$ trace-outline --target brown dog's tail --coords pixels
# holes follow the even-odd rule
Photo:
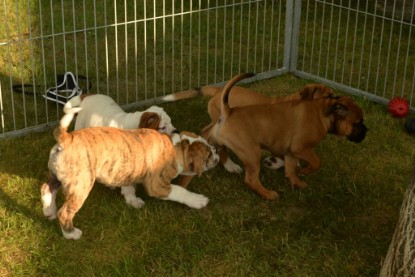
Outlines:
[[[243,79],[251,77],[256,75],[253,73],[244,73],[237,75],[230,80],[225,86],[222,91],[221,113],[222,118],[224,119],[228,117],[230,113],[230,108],[228,99],[229,97],[229,93],[232,87],[238,82]]]
[[[63,147],[66,143],[67,142],[72,139],[72,135],[71,134],[67,132],[67,130],[70,124],[73,119],[75,114],[79,112],[83,108],[69,108],[65,109],[65,114],[61,119],[59,123],[59,126],[55,129],[54,134],[55,140]]]

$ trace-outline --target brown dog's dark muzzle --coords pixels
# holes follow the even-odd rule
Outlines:
[[[354,124],[352,132],[347,138],[348,140],[356,143],[360,143],[365,137],[368,129],[367,128],[363,123],[364,122],[362,122]]]

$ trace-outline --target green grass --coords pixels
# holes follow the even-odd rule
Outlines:
[[[364,111],[366,124],[369,129],[366,139],[359,145],[328,135],[316,149],[322,161],[322,169],[304,178],[309,184],[308,189],[298,190],[290,188],[281,170],[276,171],[262,168],[261,181],[269,188],[280,192],[279,201],[264,201],[243,183],[243,176],[229,173],[219,166],[192,181],[188,189],[209,196],[210,202],[205,209],[193,210],[181,204],[149,198],[140,186],[137,193],[146,203],[143,208],[136,210],[126,205],[118,190],[112,190],[98,184],[93,189],[85,204],[75,218],[74,224],[83,230],[83,237],[78,241],[64,240],[56,220],[50,221],[43,217],[40,199],[40,186],[47,178],[47,163],[49,151],[53,144],[52,130],[45,133],[35,133],[22,137],[0,140],[0,275],[9,276],[268,276],[377,276],[394,230],[404,190],[409,183],[414,153],[414,138],[403,132],[403,120],[396,119],[387,114],[385,107],[357,98],[358,103]],[[208,98],[201,97],[162,105],[172,117],[174,125],[180,129],[198,132],[209,120],[206,110]],[[253,83],[249,86],[268,95],[286,95],[305,85],[307,81],[288,75]],[[64,201],[60,192],[57,201],[59,207]]]

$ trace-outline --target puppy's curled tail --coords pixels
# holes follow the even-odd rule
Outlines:
[[[243,73],[233,77],[225,86],[222,91],[221,113],[222,118],[224,119],[228,117],[230,113],[230,108],[228,99],[229,97],[229,93],[232,87],[238,82],[243,79],[255,76],[255,74],[253,73]]]
[[[83,109],[80,107],[76,108],[72,108],[66,107],[64,109],[65,114],[61,119],[59,123],[59,126],[55,129],[54,134],[55,139],[63,148],[66,143],[67,142],[72,140],[72,136],[71,134],[67,132],[67,130],[70,124],[73,119],[75,114],[79,112],[79,111]]]
[[[75,107],[79,107],[80,106],[83,99],[82,95],[79,95],[72,98],[65,104],[63,109],[66,114],[71,113],[71,109]]]

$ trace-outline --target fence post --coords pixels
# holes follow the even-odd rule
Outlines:
[[[380,277],[399,276],[405,277],[406,276],[414,276],[415,272],[415,171],[414,171],[411,182],[405,193],[400,211],[399,219],[385,259],[380,272]]]
[[[284,68],[291,72],[295,71],[297,66],[298,52],[298,45],[300,25],[301,15],[301,0],[286,0],[286,10],[285,33],[284,56]]]

